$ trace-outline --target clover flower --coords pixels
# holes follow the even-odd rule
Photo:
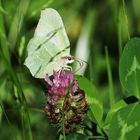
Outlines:
[[[45,81],[46,81],[48,85],[48,89],[45,94],[47,102],[47,104],[45,108],[45,112],[50,121],[54,124],[61,124],[62,120],[64,122],[65,132],[68,133],[69,133],[75,130],[78,126],[78,124],[82,124],[82,123],[84,120],[87,109],[87,103],[85,99],[85,92],[78,87],[78,82],[75,80],[74,79],[71,69],[67,75],[63,67],[60,73],[55,71],[53,73],[53,79],[51,80],[48,75],[49,74],[46,74]]]

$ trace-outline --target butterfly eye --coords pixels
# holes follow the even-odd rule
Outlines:
[[[73,59],[74,61],[74,57],[72,56],[65,56],[60,58],[67,60],[71,62]]]
[[[67,58],[69,61],[73,59],[70,57]]]

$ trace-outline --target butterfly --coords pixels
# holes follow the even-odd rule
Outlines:
[[[29,42],[27,46],[27,58],[26,58],[24,63],[28,68],[33,76],[36,78],[44,78],[46,74],[47,73],[50,77],[53,73],[53,70],[58,71],[59,71],[63,68],[66,70],[68,70],[72,68],[67,64],[74,62],[74,57],[70,55],[70,43],[68,38],[66,32],[62,19],[58,12],[54,9],[50,8],[46,8],[46,9],[41,11],[41,15],[33,37]]]

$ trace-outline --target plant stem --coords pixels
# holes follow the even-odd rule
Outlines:
[[[129,31],[128,20],[125,7],[125,2],[126,1],[122,0],[123,7],[123,11],[125,18],[126,25],[127,29],[127,35],[129,41],[130,39],[130,35]]]
[[[113,83],[111,69],[109,57],[108,52],[107,46],[105,49],[106,59],[107,71],[108,75],[109,89],[109,93],[110,107],[112,107],[113,106],[115,102],[114,91]]]

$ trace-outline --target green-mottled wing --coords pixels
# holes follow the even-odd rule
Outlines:
[[[70,45],[64,26],[61,18],[58,12],[55,10],[51,8],[44,9],[46,10],[41,11],[41,16],[39,20],[39,22],[35,31],[34,37],[30,40],[27,47],[28,55],[25,61],[25,64],[29,69],[32,75],[37,78],[44,78],[46,73],[47,73],[52,76],[53,70],[59,70],[61,67],[61,63],[54,58],[62,56],[60,55],[63,54],[69,55],[70,51],[69,45]]]

